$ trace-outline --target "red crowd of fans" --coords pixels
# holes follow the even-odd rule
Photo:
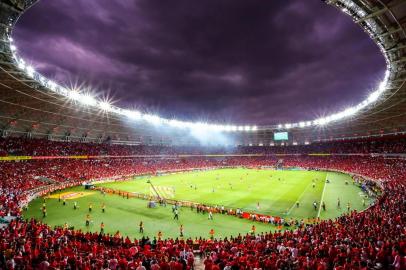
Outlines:
[[[200,154],[223,154],[227,153],[240,154],[280,154],[333,153],[406,153],[406,137],[385,137],[360,140],[358,139],[342,141],[313,143],[309,145],[266,146],[241,146],[233,148],[215,147],[180,147],[157,146],[127,145],[115,145],[104,143],[88,143],[55,141],[51,141],[44,139],[26,139],[9,137],[7,138],[0,138],[0,156],[16,155],[29,156],[53,156],[86,155],[94,156],[105,155],[118,156],[141,155],[149,155]]]
[[[146,158],[70,160],[66,159],[0,162],[0,217],[11,215],[20,216],[20,202],[26,199],[26,191],[39,186],[55,182],[66,183],[72,181],[136,174],[155,173],[159,171],[224,166],[235,166],[240,165],[254,167],[279,164],[284,166],[320,169],[331,169],[361,174],[381,182],[385,191],[374,206],[363,212],[352,212],[337,219],[324,221],[295,230],[265,234],[239,236],[223,239],[146,239],[134,240],[127,237],[101,235],[97,233],[88,233],[62,228],[53,228],[34,220],[27,222],[18,218],[0,230],[0,269],[127,269],[148,270],[175,270],[192,269],[194,260],[193,249],[197,248],[204,257],[205,270],[232,269],[369,269],[405,269],[406,239],[406,188],[406,160],[377,157],[337,156],[288,156],[281,159],[266,157],[192,158],[182,159],[150,159]],[[60,154],[61,149],[70,154],[79,154],[75,149],[83,146],[72,145],[72,150],[65,146],[56,149],[51,142],[49,148],[52,153],[46,152],[46,141],[41,141],[42,146],[35,150],[38,155]],[[33,154],[27,145],[24,153]]]

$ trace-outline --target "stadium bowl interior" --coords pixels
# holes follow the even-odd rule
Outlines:
[[[405,269],[406,152],[406,2],[401,0],[329,0],[323,1],[351,17],[379,47],[387,65],[385,81],[376,92],[357,107],[315,121],[243,127],[202,125],[214,134],[227,133],[233,146],[202,146],[186,131],[196,125],[139,114],[74,95],[36,72],[15,54],[11,37],[13,27],[19,19],[37,0],[2,0],[0,4],[0,199],[0,269],[134,269],[142,265],[147,269],[231,269]],[[252,195],[271,187],[277,191],[269,201]],[[275,141],[275,135],[289,135],[283,142]],[[181,181],[188,188],[183,190],[172,181]],[[229,200],[240,195],[241,201]]]

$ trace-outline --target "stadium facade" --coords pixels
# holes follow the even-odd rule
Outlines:
[[[93,100],[86,102],[63,93],[64,89],[56,89],[55,84],[34,71],[31,67],[25,66],[15,57],[15,49],[11,36],[13,28],[21,15],[38,1],[34,0],[5,0],[0,2],[0,131],[2,136],[46,137],[53,140],[65,140],[99,142],[157,145],[187,145],[200,143],[188,130],[171,125],[162,125],[154,123],[157,119],[153,116],[134,120],[138,115],[123,115],[122,110],[118,111],[111,109],[107,103],[104,109],[90,105]],[[250,126],[235,130],[223,130],[219,132],[213,132],[214,136],[226,136],[227,144],[238,145],[279,145],[272,139],[275,131],[288,131],[290,136],[286,144],[303,144],[317,141],[336,140],[361,137],[406,134],[406,2],[401,0],[326,0],[325,3],[331,5],[352,18],[379,47],[387,65],[385,84],[377,86],[379,92],[374,93],[358,106],[320,120],[306,121],[290,124],[273,123],[263,126]]]

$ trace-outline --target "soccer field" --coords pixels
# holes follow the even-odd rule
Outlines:
[[[336,217],[346,212],[348,202],[352,209],[362,210],[364,195],[358,186],[354,185],[350,176],[338,173],[311,171],[285,171],[240,169],[224,169],[204,171],[198,171],[152,177],[139,177],[129,181],[105,183],[98,185],[118,190],[148,194],[152,193],[148,180],[158,189],[174,191],[167,194],[175,199],[235,208],[240,208],[245,211],[297,219],[319,217],[323,219]],[[216,231],[215,237],[222,237],[248,233],[253,223],[257,228],[257,232],[264,232],[276,229],[273,225],[241,219],[231,216],[216,214],[213,220],[209,220],[207,215],[200,214],[187,208],[180,209],[179,221],[174,220],[170,204],[166,207],[147,208],[147,201],[134,198],[127,199],[116,195],[103,195],[97,190],[87,191],[82,187],[77,187],[58,192],[51,198],[46,198],[47,214],[43,221],[53,226],[66,223],[78,229],[94,231],[99,231],[101,221],[105,224],[105,232],[114,233],[118,230],[124,235],[135,237],[143,236],[138,231],[138,222],[143,221],[145,225],[145,234],[151,237],[156,235],[158,231],[162,231],[164,237],[178,237],[180,223],[185,226],[185,237],[208,237],[208,232],[212,228]],[[24,217],[42,219],[41,207],[43,202],[43,198],[39,198],[30,203],[28,211],[24,212]],[[90,202],[94,205],[91,214],[92,223],[89,227],[85,227],[85,219]],[[319,208],[315,211],[312,205],[315,200],[318,204],[323,200],[326,205],[326,212]],[[71,194],[67,198],[67,205],[63,206],[58,200],[59,194]],[[106,213],[101,213],[101,206],[104,202],[106,206]],[[72,204],[75,200],[80,208],[74,210]],[[336,207],[338,197],[341,202],[341,208]],[[331,182],[326,184],[326,178]],[[295,206],[298,200],[299,207]]]

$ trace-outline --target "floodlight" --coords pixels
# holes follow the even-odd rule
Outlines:
[[[174,127],[178,127],[181,128],[186,127],[186,124],[183,122],[179,121],[175,119],[173,119],[169,121],[168,124]]]
[[[278,127],[280,130],[282,128],[282,124],[279,124]]]
[[[160,124],[161,122],[161,121],[160,117],[159,117],[155,115],[152,115],[147,114],[143,115],[143,118],[147,121],[153,124]]]
[[[16,52],[16,48],[17,49],[15,45],[10,45],[10,50],[14,52],[15,50]]]
[[[250,131],[251,129],[251,127],[249,126],[245,126],[244,129],[246,131]]]
[[[228,132],[232,131],[232,126],[228,125],[226,125],[225,127],[224,125],[224,130]]]
[[[285,123],[285,128],[288,129],[292,127],[292,124],[288,123],[286,125]]]
[[[56,89],[56,85],[55,82],[49,80],[47,83],[47,87],[51,89],[51,90],[55,90]]]
[[[323,125],[327,123],[327,120],[324,118],[320,118],[319,117],[318,122],[319,125]]]
[[[243,131],[244,129],[244,127],[243,126],[239,126],[238,129],[238,131]]]
[[[257,129],[257,126],[253,126],[252,129],[252,131],[257,131],[258,127]]]
[[[47,81],[45,77],[41,76],[39,76],[39,80],[41,84],[45,86]]]
[[[100,103],[99,101],[99,106],[102,110],[106,111],[110,111],[111,110],[111,106],[108,102],[102,101]]]
[[[81,96],[78,91],[74,90],[70,90],[68,93],[68,96],[70,99],[78,101],[81,97]]]
[[[87,95],[79,95],[81,96],[79,100],[78,101],[85,105],[94,106],[98,103],[97,102],[94,97],[93,97],[89,94],[85,94]]]
[[[26,69],[25,69],[28,76],[33,77],[35,72],[34,68],[31,66],[27,66]]]
[[[20,60],[18,63],[18,67],[22,70],[25,70],[26,66],[24,60]]]
[[[306,123],[305,125],[305,122],[300,122],[299,125],[301,127],[305,127]]]
[[[136,111],[128,110],[123,110],[122,113],[126,116],[132,119],[140,119],[142,117],[140,112]]]
[[[231,131],[237,131],[238,129],[238,127],[236,126],[231,126]]]

